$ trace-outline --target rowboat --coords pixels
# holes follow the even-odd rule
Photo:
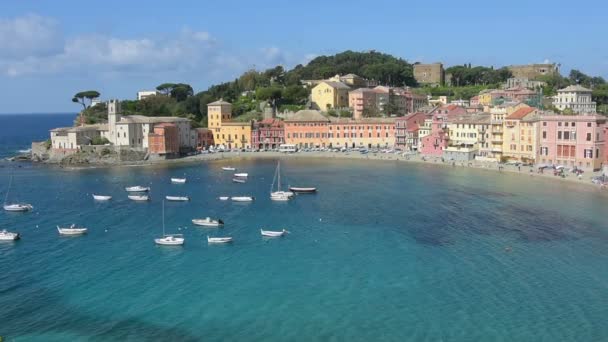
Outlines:
[[[246,183],[246,179],[242,178],[233,178],[232,181],[236,183]]]
[[[233,238],[231,237],[211,237],[207,236],[208,243],[228,243],[233,241]]]
[[[111,200],[112,196],[98,195],[93,194],[92,197],[93,195],[94,200],[101,201],[106,201]]]
[[[289,190],[295,193],[314,193],[318,190],[314,187],[289,187]]]
[[[221,196],[220,195],[219,200],[224,201],[228,200],[229,199],[231,198],[228,196]]]
[[[269,237],[280,237],[284,236],[287,232],[284,228],[282,231],[271,231],[260,229],[261,233],[262,236]]]
[[[188,201],[191,199],[187,196],[165,196],[166,200],[171,201]]]
[[[228,167],[222,167],[222,170],[227,171],[234,171],[237,169],[234,167],[226,166]]]
[[[186,183],[186,178],[171,178],[171,182],[175,184],[182,184]]]
[[[202,226],[213,227],[217,227],[223,225],[224,225],[224,223],[221,219],[215,220],[214,220],[209,217],[204,218],[206,219],[192,219],[192,223],[196,225]]]
[[[134,201],[147,201],[149,200],[149,196],[145,195],[129,195],[128,198]]]
[[[250,202],[254,200],[255,198],[252,196],[235,196],[231,197],[231,200],[237,202]]]
[[[244,177],[244,178],[248,177],[248,173],[236,173],[235,172],[234,177]]]
[[[73,223],[70,227],[64,228],[57,226],[57,229],[60,235],[82,235],[87,233],[88,229],[84,227],[78,227],[74,224]]]
[[[150,191],[150,187],[136,186],[130,186],[132,187],[127,187],[124,189],[128,192],[146,192]]]
[[[4,229],[0,231],[0,241],[14,241],[20,239],[20,234],[18,233],[10,232]]]
[[[166,234],[165,231],[164,206],[164,202],[163,200],[162,207],[162,223],[163,237],[154,239],[154,242],[159,245],[172,246],[180,246],[184,244],[185,240],[182,234]]]

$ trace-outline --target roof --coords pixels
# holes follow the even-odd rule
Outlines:
[[[176,117],[152,117],[140,115],[131,115],[127,116],[123,116],[120,121],[117,122],[117,124],[142,123],[140,124],[160,123],[164,123],[169,122],[167,123],[180,122],[189,122],[190,120],[186,118]]]
[[[213,102],[207,104],[207,106],[214,105],[212,106],[219,105],[230,105],[232,104],[228,102],[223,100],[224,99],[220,99],[220,100]]]
[[[310,121],[329,122],[329,119],[318,111],[319,110],[300,110],[290,117],[285,120],[286,121],[290,122],[291,121]]]
[[[491,114],[484,112],[478,112],[476,113],[469,113],[460,115],[450,119],[450,123],[454,124],[458,124],[462,123],[467,124],[489,124],[491,119]]]
[[[350,91],[349,93],[374,93],[376,92],[375,89],[369,88],[358,88],[358,89]]]
[[[109,130],[107,124],[92,124],[94,125],[89,125],[70,127],[64,127],[56,128],[49,130],[52,132],[75,132],[94,131],[92,130],[101,131],[105,131]]]
[[[508,116],[507,117],[506,119],[513,120],[518,120],[522,119],[529,114],[535,111],[537,109],[533,107],[524,107],[517,110]]]
[[[350,87],[345,84],[341,82],[331,81],[323,81],[318,84],[322,84],[324,83],[328,85],[333,88],[344,89],[350,89]]]
[[[350,118],[341,118],[331,117],[329,122],[336,124],[371,124],[375,123],[384,124],[394,124],[396,118],[371,117],[362,118],[357,120],[354,120]]]
[[[557,90],[559,91],[557,92],[591,92],[593,91],[589,89],[581,86],[577,84],[578,85],[571,85],[565,88]]]
[[[355,77],[359,78],[361,77],[357,75],[352,73],[348,73],[350,74],[347,74],[339,77],[344,78],[355,78]]]

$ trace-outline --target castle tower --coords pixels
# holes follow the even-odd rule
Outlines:
[[[114,99],[108,101],[107,105],[108,117],[108,129],[109,139],[112,144],[116,144],[117,133],[116,130],[116,123],[121,120],[121,108],[120,101]]]

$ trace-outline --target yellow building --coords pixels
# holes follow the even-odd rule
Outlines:
[[[490,129],[491,113],[468,113],[456,117],[448,123],[450,146],[466,146],[476,148],[480,148],[485,147],[488,143],[485,136]]]
[[[423,123],[423,124],[419,126],[418,137],[420,139],[431,134],[432,126],[432,118],[426,118]]]
[[[213,133],[215,146],[222,146],[229,149],[236,148],[250,148],[251,144],[251,122],[238,122],[232,121],[232,107],[231,103],[221,100],[207,104],[208,114],[208,127]]]
[[[330,109],[345,108],[349,106],[349,101],[348,92],[350,89],[347,85],[341,82],[329,81],[323,81],[318,84],[312,89],[311,94],[312,103],[314,108],[322,111],[326,111]]]
[[[504,159],[515,160],[526,162],[535,162],[536,154],[539,142],[537,134],[538,128],[539,118],[537,109],[532,107],[524,107],[517,110],[506,117],[503,123],[503,127],[504,131],[503,135],[502,154]]]
[[[493,101],[493,91],[495,90],[487,89],[485,90],[483,90],[479,93],[478,98],[479,104],[486,106],[487,105],[491,105]]]

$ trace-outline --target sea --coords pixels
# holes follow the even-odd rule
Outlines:
[[[27,213],[0,212],[0,227],[21,233],[21,241],[0,243],[0,335],[4,341],[608,341],[608,255],[607,192],[598,188],[524,175],[456,167],[388,161],[293,158],[280,159],[283,185],[318,187],[317,194],[300,194],[288,202],[271,202],[269,194],[278,158],[242,158],[181,165],[70,170],[56,167],[4,161],[0,163],[0,192],[4,198],[10,176],[14,177],[8,200],[32,203],[34,210]],[[48,127],[69,125],[74,115],[0,116],[0,133],[4,155],[26,148],[29,141],[44,139]],[[182,233],[186,241],[183,247],[155,246],[153,239],[162,235],[164,195],[190,196],[191,202],[165,202],[164,219],[166,233]],[[128,200],[124,187],[133,185],[151,186],[151,202],[138,203]],[[89,234],[79,237],[60,237],[55,227],[73,224],[88,226]],[[203,228],[192,226],[191,219],[209,217],[223,219],[224,228]],[[229,165],[249,174],[246,184],[232,183],[232,173],[220,169]],[[217,200],[222,196],[245,195],[256,196],[252,204]],[[271,239],[260,236],[260,228],[290,231],[285,237]],[[232,236],[235,242],[224,245],[208,245],[206,237]],[[91,194],[113,195],[110,202],[94,202]],[[171,184],[170,177],[187,177],[186,185]]]

